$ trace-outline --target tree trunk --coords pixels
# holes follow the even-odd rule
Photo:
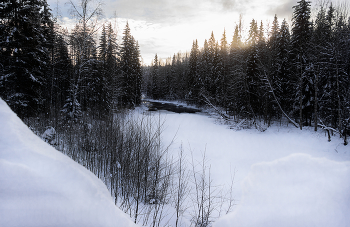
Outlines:
[[[315,94],[314,99],[315,97],[314,110],[314,122],[315,128],[314,126],[314,131],[317,131],[318,123],[318,70],[315,76]]]
[[[338,112],[337,110],[338,114],[338,130],[341,131],[341,103],[339,91],[340,90],[339,87],[339,74],[338,70],[337,57],[336,58],[336,80],[337,92],[337,96]]]
[[[303,107],[302,101],[303,103],[303,94],[302,89],[303,83],[302,68],[302,64],[300,59],[300,79],[299,84],[300,82],[299,87],[299,109],[300,107],[299,114],[299,119],[300,117],[299,122],[300,120],[299,124],[300,130],[302,130],[303,118],[302,105]]]

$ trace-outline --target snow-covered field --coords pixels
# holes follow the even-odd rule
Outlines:
[[[350,147],[342,145],[343,141],[336,136],[329,143],[322,130],[314,133],[313,128],[304,128],[302,131],[292,126],[287,127],[276,125],[269,128],[264,133],[256,130],[242,130],[238,131],[230,130],[227,125],[220,123],[214,118],[204,114],[178,114],[166,111],[159,111],[153,116],[165,121],[163,134],[163,141],[166,146],[175,138],[170,149],[170,154],[176,156],[182,146],[190,163],[192,154],[196,164],[201,161],[205,151],[206,165],[210,166],[211,178],[215,186],[224,186],[229,190],[232,177],[234,177],[233,196],[236,205],[232,208],[233,212],[223,216],[213,224],[217,227],[226,226],[299,226],[332,226],[345,227],[350,225]]]
[[[0,227],[46,227],[50,226],[65,227],[125,226],[135,226],[128,216],[114,205],[114,201],[106,187],[96,176],[34,135],[10,109],[4,101],[0,99]]]

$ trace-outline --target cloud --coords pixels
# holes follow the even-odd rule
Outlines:
[[[267,14],[273,16],[277,13],[277,17],[282,19],[285,18],[288,20],[289,19],[291,19],[293,10],[292,7],[296,5],[298,1],[294,0],[284,0],[286,1],[281,1],[280,4],[276,5],[275,7],[271,7],[267,12]]]
[[[149,22],[172,23],[176,23],[187,19],[193,15],[197,11],[201,11],[201,7],[204,5],[198,0],[191,1],[183,0],[174,1],[172,0],[150,0],[146,1],[134,0],[107,0],[105,3],[106,7],[104,9],[106,16],[109,17],[113,16],[114,12],[116,12],[118,17],[125,18],[131,18],[137,20],[145,20]]]
[[[292,6],[295,5],[297,0],[247,0],[243,1],[233,0],[145,0],[103,0],[102,8],[104,12],[104,16],[114,24],[114,18],[117,17],[116,29],[120,37],[125,27],[127,19],[131,28],[131,33],[139,42],[141,53],[146,64],[148,65],[156,52],[160,58],[166,58],[180,51],[183,52],[190,50],[193,40],[197,39],[201,47],[204,43],[204,39],[208,39],[212,30],[217,40],[221,38],[222,34],[225,28],[228,41],[232,38],[234,27],[239,19],[239,14],[243,14],[243,25],[246,30],[249,28],[249,23],[253,18],[259,21],[272,20],[275,13],[281,22],[285,16],[288,20],[292,14]],[[71,18],[69,14],[69,6],[64,4],[67,0],[60,0],[60,7],[63,17]],[[49,4],[52,4],[53,12],[56,5],[56,0],[48,0]],[[63,22],[69,24],[74,22],[67,19]]]
[[[222,5],[224,10],[232,10],[234,8],[235,4],[235,0],[221,0]]]

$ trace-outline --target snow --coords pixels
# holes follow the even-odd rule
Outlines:
[[[305,127],[302,131],[292,126],[280,126],[276,123],[264,132],[260,132],[255,129],[235,131],[215,118],[203,113],[191,114],[182,113],[178,114],[165,111],[159,111],[151,116],[164,120],[163,143],[166,147],[174,139],[169,151],[170,155],[177,157],[180,147],[183,147],[187,160],[191,162],[191,153],[196,163],[201,161],[205,151],[206,163],[210,170],[212,185],[229,188],[234,175],[233,196],[235,204],[231,213],[224,215],[213,223],[213,227],[239,226],[243,227],[247,226],[286,227],[291,226],[306,227],[310,226],[325,227],[331,226],[348,227],[350,222],[350,146],[344,146],[341,139],[332,136],[332,142],[327,142],[327,138],[323,132],[313,132],[311,128]],[[59,152],[32,133],[10,109],[4,101],[0,100],[0,226],[135,226],[127,215],[117,208],[105,185],[90,172]],[[186,204],[189,212],[182,217],[182,226],[190,226],[191,202],[189,198]]]
[[[54,142],[55,136],[56,138],[56,133],[55,129],[51,126],[49,126],[41,136],[42,139],[46,142],[50,144],[53,144]]]
[[[0,99],[0,123],[1,127],[0,134],[0,226],[12,227],[23,226],[29,227],[50,226],[70,226],[74,227],[85,226],[135,226],[128,216],[116,207],[112,197],[104,184],[96,176],[55,149],[35,135],[24,124],[10,109],[4,101]]]
[[[230,213],[219,218],[213,225],[214,227],[239,226],[312,226],[325,227],[329,226],[348,227],[350,222],[350,159],[350,147],[342,145],[343,141],[337,136],[332,137],[332,141],[328,142],[325,133],[321,130],[314,132],[312,128],[305,127],[302,131],[289,124],[281,126],[277,123],[264,132],[260,132],[254,129],[235,131],[215,118],[202,113],[190,114],[183,113],[179,114],[163,111],[159,111],[153,116],[164,121],[164,127],[162,135],[165,146],[172,142],[169,153],[176,157],[182,145],[188,160],[191,163],[191,154],[193,155],[195,162],[200,162],[205,151],[206,162],[210,169],[213,185],[225,187],[227,191],[230,186],[232,177],[234,177],[233,194],[235,205]]]
[[[243,185],[244,194],[243,199],[234,212],[221,218],[214,225],[214,227],[228,226],[232,226],[233,222],[236,226],[296,226],[300,227],[319,226],[349,226],[350,220],[349,212],[350,210],[350,162],[338,162],[323,158],[316,158],[306,154],[296,153],[284,158],[279,159],[271,162],[263,162],[253,165],[249,174],[246,178]]]

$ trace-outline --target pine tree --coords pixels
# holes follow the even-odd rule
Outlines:
[[[203,85],[203,90],[202,92],[208,93],[211,87],[211,82],[210,77],[212,64],[212,60],[210,55],[209,48],[207,40],[205,40],[203,50],[201,51],[199,63],[199,74],[200,74],[202,79],[201,80]]]
[[[160,95],[159,86],[159,63],[157,54],[156,54],[154,59],[151,71],[151,97],[154,99],[159,99]]]
[[[248,42],[249,48],[248,53],[247,64],[246,79],[248,99],[248,105],[250,109],[250,114],[254,117],[260,114],[262,109],[261,103],[262,105],[260,90],[260,71],[259,73],[260,66],[259,47],[258,49],[259,39],[259,32],[256,21],[253,19],[250,26]]]
[[[107,28],[107,41],[106,56],[107,72],[108,70],[109,78],[107,79],[111,79],[111,77],[114,77],[117,69],[117,59],[118,61],[117,54],[118,48],[116,34],[112,27],[112,25],[110,22]]]
[[[123,35],[121,49],[121,63],[120,61],[121,69],[121,74],[120,83],[121,87],[120,89],[121,93],[120,98],[121,96],[121,105],[124,106],[130,106],[132,102],[131,92],[132,92],[131,84],[132,80],[132,68],[131,64],[132,60],[132,51],[133,47],[132,38],[130,31],[130,28],[128,23],[128,21],[124,30]]]
[[[269,58],[268,62],[269,66],[269,70],[270,80],[273,84],[274,89],[278,89],[280,82],[277,80],[279,80],[278,75],[278,66],[277,62],[278,52],[278,43],[280,36],[280,30],[277,15],[275,15],[273,21],[269,39],[267,43],[268,50],[269,54],[268,56]]]
[[[0,7],[0,44],[2,73],[0,78],[0,95],[19,116],[29,116],[37,113],[43,106],[45,99],[43,94],[46,81],[46,76],[50,69],[50,49],[52,45],[52,22],[50,19],[50,11],[45,0],[13,1],[2,1]]]
[[[196,103],[200,102],[199,101],[199,95],[201,88],[201,81],[199,73],[199,52],[198,41],[196,40],[197,41],[193,41],[192,47],[189,60],[189,69],[188,82],[187,80],[188,86],[187,84],[188,92],[188,98]]]
[[[275,15],[273,21],[269,39],[267,42],[266,47],[267,48],[265,52],[266,56],[266,63],[265,61],[266,66],[265,66],[267,73],[269,81],[272,85],[273,91],[280,100],[282,95],[281,90],[281,78],[279,77],[279,73],[278,66],[279,68],[278,51],[278,43],[280,36],[280,30],[277,15]],[[269,97],[271,104],[271,106],[274,102],[272,97]],[[273,105],[272,108],[275,108],[271,111],[277,112],[275,107],[277,106]],[[269,96],[271,95],[270,93],[269,91]],[[269,113],[271,116],[271,112]]]
[[[216,95],[216,89],[218,73],[217,69],[218,63],[218,46],[214,36],[213,31],[210,38],[208,42],[208,69],[209,71],[206,80],[207,90],[209,97],[209,98],[214,99]]]
[[[277,70],[277,75],[276,82],[274,87],[277,95],[280,99],[280,103],[283,110],[288,113],[292,112],[294,90],[290,80],[291,76],[290,70],[291,70],[290,56],[290,52],[291,46],[290,37],[289,26],[285,19],[284,19],[281,26],[277,42],[276,66]]]
[[[176,97],[176,89],[178,85],[177,82],[177,76],[178,78],[176,67],[176,55],[174,54],[172,58],[171,67],[170,66],[169,83],[169,98],[171,99],[175,99]]]
[[[263,22],[261,21],[258,33],[258,42],[257,46],[258,52],[258,72],[257,76],[256,81],[259,90],[257,92],[260,98],[261,106],[261,114],[263,114],[265,122],[270,126],[271,119],[277,111],[277,107],[274,102],[269,86],[266,80],[267,78],[273,85],[277,79],[274,76],[274,70],[271,65],[271,53],[269,49],[265,39]]]
[[[133,42],[132,61],[133,72],[132,81],[133,87],[132,91],[133,99],[133,103],[134,105],[138,105],[141,104],[141,95],[142,75],[142,68],[141,64],[140,57],[139,45],[137,41],[133,38]]]
[[[121,82],[120,80],[121,88],[121,102],[122,106],[134,106],[139,104],[141,100],[141,79],[142,79],[141,75],[142,71],[141,72],[140,54],[138,44],[134,38],[131,34],[129,24],[127,23],[123,34],[121,50],[121,59],[120,63],[121,75]]]
[[[69,32],[58,27],[56,28],[52,56],[52,68],[51,81],[48,81],[48,88],[50,96],[50,100],[51,114],[57,121],[60,110],[63,108],[66,98],[69,96],[70,82],[73,66],[69,54],[67,42],[62,34],[66,34]]]
[[[241,25],[236,25],[234,33],[233,39],[230,46],[230,56],[229,54],[230,61],[229,65],[230,73],[230,79],[228,83],[229,84],[228,89],[228,103],[229,111],[235,116],[246,116],[248,108],[247,104],[248,102],[247,92],[248,90],[246,80],[246,57],[241,38]]]
[[[330,64],[330,50],[331,52],[330,44],[332,32],[331,29],[331,21],[326,20],[326,12],[322,5],[320,9],[316,18],[314,31],[311,39],[312,55],[312,61],[316,68],[314,76],[314,117],[315,131],[317,131],[318,121],[318,102],[319,96],[318,98],[319,83],[322,88],[322,85],[325,81],[329,81],[330,88],[333,84],[329,80],[331,72]],[[332,99],[330,94],[335,92],[330,91],[323,94],[327,95],[325,96],[326,100],[331,101]],[[322,107],[326,107],[325,103],[323,103]],[[335,116],[330,114],[329,118]],[[326,90],[328,90],[326,85]],[[334,99],[332,103],[334,103]]]
[[[117,60],[116,56],[117,50],[116,40],[116,36],[113,30],[111,23],[110,22],[107,28],[103,25],[100,39],[99,54],[99,70],[98,77],[95,82],[96,84],[96,90],[98,93],[98,108],[101,112],[102,116],[108,114],[113,107],[115,98],[114,91],[118,89],[116,89],[117,79],[116,81],[117,73]]]
[[[99,59],[105,67],[106,66],[107,58],[107,34],[105,24],[103,24],[101,33],[99,49]]]
[[[226,32],[225,29],[220,42],[219,59],[218,69],[219,73],[219,81],[217,89],[217,100],[223,107],[227,108],[228,99],[227,96],[227,87],[229,79],[229,53],[227,40],[226,36]]]
[[[294,79],[295,87],[296,90],[299,113],[299,121],[300,129],[302,129],[305,117],[303,117],[307,115],[305,108],[306,104],[308,104],[310,100],[308,100],[308,94],[305,92],[309,92],[311,88],[306,82],[308,81],[308,72],[306,72],[307,65],[309,64],[309,59],[308,55],[310,48],[310,41],[312,29],[312,25],[310,21],[310,16],[311,12],[310,7],[310,1],[302,0],[297,2],[298,4],[293,7],[294,11],[292,21],[293,21],[291,41],[292,49],[292,57],[294,65],[294,74],[297,75]]]

